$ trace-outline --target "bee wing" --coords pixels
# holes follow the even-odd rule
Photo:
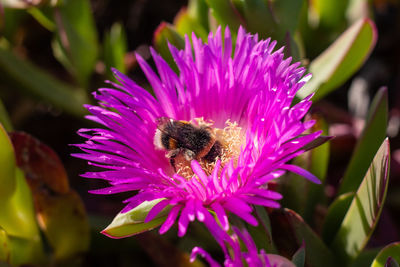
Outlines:
[[[172,131],[167,131],[164,129],[174,129],[174,125],[172,124],[176,121],[175,120],[167,117],[161,117],[156,119],[157,125],[157,129],[161,132],[166,135],[170,138],[175,139],[173,140],[177,141],[177,137],[175,133]]]

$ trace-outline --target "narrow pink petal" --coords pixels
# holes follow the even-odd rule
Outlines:
[[[292,172],[304,177],[312,182],[317,184],[321,184],[321,181],[314,175],[308,171],[296,165],[285,164],[280,166],[281,169],[285,169]]]
[[[224,231],[228,231],[229,230],[229,226],[228,217],[225,212],[225,211],[221,205],[217,202],[216,202],[212,204],[211,207],[214,211],[215,212],[220,223]]]
[[[198,255],[199,255],[205,259],[211,267],[218,267],[222,266],[212,258],[209,253],[208,253],[203,249],[199,247],[194,247],[192,250],[190,257],[190,262],[194,262],[197,256]]]
[[[168,231],[175,222],[176,219],[178,215],[180,210],[181,210],[181,206],[177,206],[173,207],[169,213],[169,214],[166,220],[160,228],[159,233],[162,234],[163,234]]]
[[[178,236],[180,237],[184,236],[187,230],[189,222],[189,212],[187,206],[187,204],[183,209],[179,218],[178,223]]]
[[[170,202],[170,200],[166,199],[165,199],[153,206],[153,207],[149,212],[146,217],[145,219],[145,223],[149,222],[155,218]]]

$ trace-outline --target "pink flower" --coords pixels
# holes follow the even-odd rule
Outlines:
[[[248,34],[240,27],[237,36],[236,44],[233,48],[230,31],[226,28],[223,40],[220,28],[214,35],[210,33],[207,45],[193,34],[192,38],[193,48],[187,36],[185,49],[180,51],[171,45],[170,50],[179,70],[177,75],[155,51],[150,49],[158,74],[137,54],[137,59],[153,90],[154,96],[115,69],[114,73],[120,84],[109,82],[114,88],[101,88],[93,95],[99,102],[99,106],[86,106],[93,115],[86,117],[102,125],[106,128],[82,129],[77,132],[88,140],[83,144],[76,145],[84,152],[73,156],[87,160],[90,164],[104,169],[100,171],[84,173],[83,177],[107,180],[111,187],[90,191],[97,194],[111,194],[128,191],[138,191],[125,201],[126,205],[122,212],[127,212],[143,202],[158,199],[162,199],[148,214],[146,221],[153,220],[166,206],[170,207],[169,215],[159,230],[164,234],[177,220],[179,228],[178,235],[183,237],[190,221],[198,220],[205,223],[208,228],[218,227],[214,214],[225,232],[229,229],[228,214],[233,213],[252,225],[257,225],[257,220],[252,214],[254,204],[278,209],[281,195],[269,188],[268,182],[279,177],[286,171],[295,172],[316,183],[320,182],[314,175],[287,162],[305,151],[307,145],[319,136],[320,132],[303,134],[314,125],[314,121],[301,121],[311,105],[310,96],[295,105],[291,105],[295,95],[305,82],[303,75],[306,70],[297,63],[291,64],[291,58],[284,59],[283,48],[274,51],[276,42],[269,39],[259,41],[257,35]],[[175,136],[170,135],[167,126],[175,129],[181,123],[189,125],[190,131],[199,131],[209,136],[205,145],[196,139],[193,145],[187,145]]]

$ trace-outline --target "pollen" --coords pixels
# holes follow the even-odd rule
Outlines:
[[[225,123],[224,128],[219,128],[213,127],[214,123],[211,121],[206,121],[202,118],[194,118],[191,122],[196,125],[202,127],[209,127],[215,136],[215,141],[220,143],[221,147],[221,150],[219,154],[213,162],[202,159],[197,160],[207,175],[209,175],[212,173],[215,167],[217,160],[221,160],[221,168],[219,169],[220,173],[223,168],[230,160],[234,160],[234,165],[236,165],[240,152],[241,147],[245,140],[244,135],[242,129],[237,122],[232,122],[228,119]],[[188,179],[191,179],[194,175],[189,162],[183,159],[176,159],[176,170],[179,175]]]

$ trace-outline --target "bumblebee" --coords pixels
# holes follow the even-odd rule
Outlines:
[[[183,157],[183,159],[189,162],[194,159],[199,160],[204,160],[208,162],[214,162],[218,156],[220,156],[222,149],[222,145],[217,139],[211,128],[207,126],[197,126],[187,121],[177,120],[163,117],[158,119],[157,120],[157,127],[154,138],[154,143],[157,149],[165,150],[169,152],[165,156],[169,158],[172,166],[176,172],[176,160]]]

